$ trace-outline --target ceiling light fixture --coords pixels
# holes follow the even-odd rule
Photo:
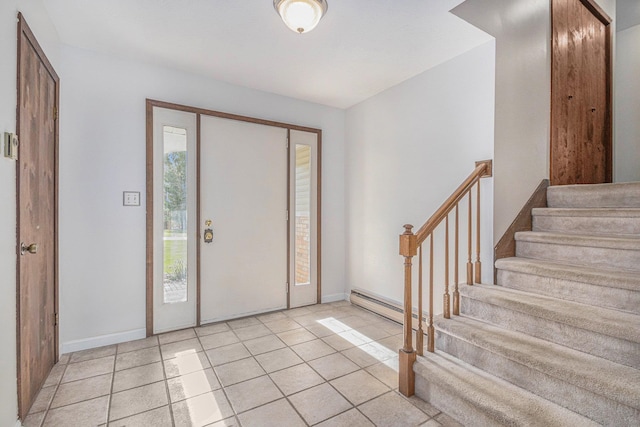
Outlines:
[[[328,9],[328,5],[326,0],[273,0],[274,7],[279,14],[286,25],[292,30],[301,34],[311,31],[317,25]]]

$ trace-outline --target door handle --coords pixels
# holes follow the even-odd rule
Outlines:
[[[35,242],[29,245],[27,245],[23,242],[21,242],[20,249],[20,254],[24,256],[27,251],[31,254],[36,254],[38,250],[38,246]]]

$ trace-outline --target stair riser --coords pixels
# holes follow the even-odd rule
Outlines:
[[[627,235],[640,234],[640,217],[571,217],[539,215],[533,215],[533,231],[554,232],[573,234],[593,234],[597,235],[608,234],[614,234]]]
[[[497,270],[497,284],[509,288],[571,301],[617,309],[640,314],[640,291],[607,287],[557,278],[504,270]]]
[[[447,387],[441,387],[438,381],[427,380],[420,375],[416,375],[415,380],[415,395],[425,401],[429,403],[461,423],[466,426],[491,427],[503,425],[487,415],[484,410],[477,407],[463,398],[460,394],[453,392]]]
[[[547,190],[547,205],[550,207],[567,208],[596,208],[619,207],[635,208],[640,206],[640,183],[627,183],[623,184],[616,184],[588,186],[588,185],[549,187]]]
[[[611,248],[606,248],[582,246],[576,246],[525,241],[522,240],[517,242],[516,249],[516,256],[521,257],[545,260],[600,268],[621,269],[636,271],[640,271],[640,251]]]
[[[604,396],[596,394],[581,387],[573,385],[525,365],[513,361],[508,358],[447,334],[441,331],[437,331],[436,340],[436,348],[522,388],[569,409],[586,416],[604,425],[618,426],[623,425],[632,425],[640,416],[640,411],[613,401]]]
[[[465,315],[503,328],[520,332],[613,361],[619,363],[636,368],[640,368],[640,345],[629,341],[579,328],[566,324],[534,316],[530,314],[516,311],[463,296],[461,300],[461,313]]]

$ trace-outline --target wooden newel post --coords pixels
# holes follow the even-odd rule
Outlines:
[[[412,346],[412,257],[417,256],[417,239],[412,231],[413,225],[404,225],[405,231],[400,237],[400,255],[404,257],[404,320],[403,324],[404,338],[403,348],[399,350],[399,391],[404,395],[408,397],[414,395],[415,385],[415,378],[413,370],[413,364],[416,359],[416,353]]]

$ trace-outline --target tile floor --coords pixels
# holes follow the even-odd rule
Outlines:
[[[251,317],[168,333],[140,340],[63,355],[52,371],[24,423],[24,427],[43,426],[217,426],[324,426],[458,426],[453,420],[430,405],[416,398],[407,399],[397,392],[397,350],[402,344],[402,326],[342,301]]]

